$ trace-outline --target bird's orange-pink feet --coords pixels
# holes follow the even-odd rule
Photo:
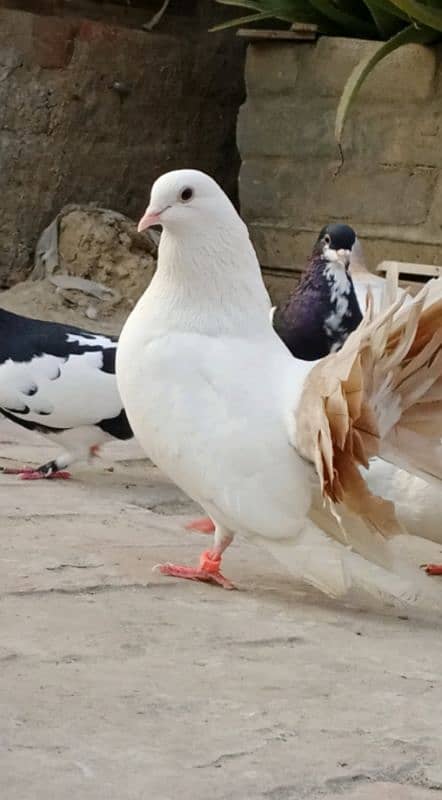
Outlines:
[[[437,564],[429,563],[431,564],[426,564],[422,565],[428,575],[437,576],[442,576],[442,564]]]
[[[208,517],[205,517],[194,520],[189,523],[185,525],[185,529],[207,534],[212,534],[215,530],[215,526],[212,520]]]
[[[195,568],[168,563],[158,565],[153,569],[167,576],[214,583],[228,590],[236,589],[235,585],[221,573],[220,569],[222,557],[219,553],[210,550],[201,553],[199,567]]]
[[[3,474],[18,475],[21,480],[41,480],[45,479],[48,480],[59,479],[66,480],[71,478],[71,473],[67,471],[56,471],[49,474],[30,467],[14,468],[6,467],[2,469]]]

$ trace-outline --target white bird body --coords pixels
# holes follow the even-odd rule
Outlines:
[[[257,302],[252,315],[228,300],[223,289],[212,286],[211,297],[202,299],[200,291],[196,293],[195,314],[185,313],[192,303],[192,297],[176,299],[170,283],[172,276],[162,270],[162,263],[168,263],[167,250],[170,246],[166,231],[160,241],[160,265],[149,289],[137,304],[121,334],[117,354],[117,377],[128,417],[136,427],[140,443],[151,459],[223,526],[237,532],[247,517],[247,533],[281,537],[293,535],[309,507],[312,469],[292,448],[288,435],[289,415],[302,388],[303,378],[315,363],[295,360],[272,329],[268,313],[270,302],[260,277],[256,284]],[[230,249],[233,261],[227,268],[234,269],[237,245],[230,236],[223,246],[225,268]],[[221,321],[213,312],[213,300],[229,309]],[[287,480],[300,487],[301,504],[297,494],[288,495],[285,490]],[[251,249],[251,265],[256,268],[256,257]],[[251,299],[248,293],[245,298],[248,309]]]
[[[236,532],[263,544],[295,574],[333,595],[344,594],[352,584],[402,599],[411,597],[410,586],[392,573],[370,563],[329,537],[308,519],[315,474],[312,464],[293,447],[303,432],[295,430],[296,411],[314,363],[295,360],[272,329],[269,315],[270,303],[247,230],[224,194],[210,178],[190,169],[162,176],[153,188],[145,224],[154,224],[160,219],[163,225],[156,276],[125,324],[120,337],[116,364],[118,386],[130,423],[140,443],[152,460],[206,510],[216,523],[215,544],[226,541],[217,551],[218,557]],[[387,402],[392,394],[387,384],[383,387]],[[392,413],[397,411],[392,397]],[[186,206],[189,191],[192,202]]]

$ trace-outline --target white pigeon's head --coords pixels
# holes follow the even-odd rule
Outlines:
[[[153,225],[162,225],[165,229],[182,234],[188,229],[206,229],[214,224],[219,225],[225,223],[230,226],[234,226],[236,222],[245,227],[230,201],[216,182],[210,177],[201,171],[190,169],[183,169],[166,173],[156,180],[152,187],[149,205],[138,225],[138,230],[142,231]]]

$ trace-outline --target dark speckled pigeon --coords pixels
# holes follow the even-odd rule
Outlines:
[[[351,332],[356,329],[361,321],[362,316],[349,270],[351,252],[356,240],[356,235],[352,228],[343,224],[329,224],[322,229],[316,242],[301,281],[286,303],[275,309],[273,316],[273,324],[276,331],[295,357],[305,360],[316,360],[340,349]]]
[[[97,453],[99,446],[110,438],[130,439],[133,435],[120,399],[115,376],[115,361],[117,338],[93,333],[67,325],[28,318],[0,309],[0,414],[23,427],[44,434],[64,448],[61,454],[36,469],[27,468],[3,471],[21,474],[24,479],[70,477],[64,470],[75,461],[84,460]]]

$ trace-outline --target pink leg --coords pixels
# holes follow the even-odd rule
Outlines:
[[[207,534],[213,533],[215,530],[215,525],[209,516],[192,521],[184,526],[186,530],[191,530]]]
[[[429,563],[431,564],[426,564],[422,565],[428,575],[437,576],[442,576],[442,564],[435,564]]]
[[[38,480],[42,479],[51,480],[66,480],[71,479],[72,475],[69,471],[59,470],[52,473],[48,475],[41,472],[37,470],[27,470],[27,471],[19,473],[21,480]]]
[[[195,568],[169,563],[158,565],[153,568],[167,576],[214,583],[230,590],[236,588],[234,584],[222,574],[220,570],[222,558],[222,554],[232,541],[233,537],[230,533],[226,533],[223,529],[216,528],[215,533],[213,549],[203,552],[200,557],[199,567]]]
[[[23,480],[57,479],[68,479],[72,477],[70,472],[57,470],[49,474],[33,468],[25,466],[21,468],[11,468],[7,467],[0,470],[5,474],[18,475]]]

